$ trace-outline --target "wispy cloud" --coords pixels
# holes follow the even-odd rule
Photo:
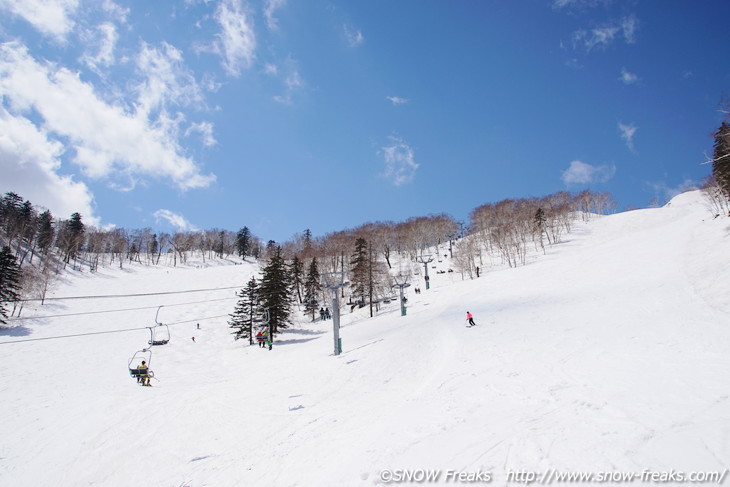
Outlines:
[[[621,26],[623,34],[624,39],[627,43],[631,44],[636,42],[635,38],[639,26],[639,22],[636,16],[632,14],[626,17],[621,20]]]
[[[595,166],[591,165],[578,160],[574,160],[570,164],[569,168],[562,173],[561,180],[567,185],[599,183],[604,183],[611,179],[615,174],[616,169],[615,166],[605,166],[607,165]]]
[[[181,215],[166,209],[160,209],[152,213],[157,222],[164,221],[171,225],[179,231],[196,231],[197,229],[194,225],[189,222]]]
[[[700,185],[695,181],[691,179],[686,179],[681,183],[674,187],[669,186],[665,181],[655,182],[647,182],[646,184],[653,193],[656,204],[663,204],[678,195],[688,191],[699,189]]]
[[[579,7],[593,7],[597,5],[606,3],[611,0],[553,0],[552,5],[554,9],[568,8]]]
[[[86,44],[86,53],[82,56],[81,61],[89,67],[93,72],[100,73],[101,68],[112,66],[115,61],[114,50],[119,37],[117,31],[116,26],[110,22],[105,22],[98,25],[92,30],[83,32],[82,37]]]
[[[274,15],[275,13],[286,5],[286,0],[266,0],[264,8],[264,16],[266,20],[267,26],[270,30],[274,30],[278,29],[278,22]]]
[[[574,47],[585,49],[586,52],[590,52],[595,49],[604,49],[611,45],[617,39],[623,39],[627,44],[635,43],[639,22],[635,15],[626,16],[619,22],[610,22],[602,24],[590,30],[580,29],[572,33],[572,40]]]
[[[621,138],[625,140],[628,148],[631,152],[635,152],[635,148],[634,144],[633,139],[638,129],[639,128],[632,124],[627,125],[620,122],[618,124],[618,130],[619,128]]]
[[[395,96],[389,96],[385,98],[391,101],[394,106],[397,106],[408,103],[408,99]]]
[[[346,39],[350,47],[357,47],[361,45],[364,41],[364,37],[361,31],[350,27],[346,25],[343,27]]]
[[[626,68],[622,68],[620,77],[618,79],[625,84],[629,85],[637,83],[640,79],[636,74],[629,72]]]
[[[234,77],[240,76],[241,70],[249,68],[255,59],[256,41],[252,20],[241,0],[223,0],[217,8],[214,16],[221,29],[217,35],[217,39],[211,47],[212,51],[221,56],[223,67],[227,74]]]
[[[137,110],[147,117],[154,113],[171,105],[184,106],[202,106],[204,102],[203,90],[198,84],[192,71],[186,67],[181,51],[169,44],[163,42],[159,48],[143,43],[140,50],[135,59],[135,65],[138,73],[142,79],[134,88],[138,95]]]
[[[216,144],[217,144],[217,140],[215,138],[213,134],[213,123],[205,121],[207,122],[194,123],[185,131],[185,136],[189,136],[195,133],[200,134],[202,142],[207,148]]]
[[[67,35],[73,28],[75,24],[73,17],[79,5],[79,0],[0,0],[0,10],[8,11],[24,19],[42,34],[52,37],[59,41],[65,41]]]
[[[380,149],[385,163],[385,169],[383,176],[389,179],[396,187],[411,182],[414,178],[416,172],[420,165],[414,161],[414,150],[402,139],[398,137],[390,136],[388,139],[388,145]]]

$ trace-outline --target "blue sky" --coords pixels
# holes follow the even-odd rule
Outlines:
[[[610,192],[622,207],[645,207],[699,183],[711,170],[702,163],[713,148],[711,135],[724,118],[719,105],[730,86],[730,66],[725,52],[730,44],[730,3],[725,0],[680,1],[616,0],[370,0],[366,1],[212,0],[115,2],[111,0],[0,0],[0,192],[13,191],[65,219],[77,210],[88,224],[163,231],[249,227],[259,238],[283,241],[309,227],[316,236],[373,221],[393,220],[444,212],[466,222],[471,209],[488,202],[587,189]]]

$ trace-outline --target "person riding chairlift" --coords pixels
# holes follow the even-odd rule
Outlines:
[[[143,386],[150,386],[150,378],[148,372],[148,367],[145,361],[142,361],[140,366],[138,366],[139,375],[138,376],[138,382],[141,382]]]

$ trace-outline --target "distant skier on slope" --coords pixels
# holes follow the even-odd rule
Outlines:
[[[467,312],[466,321],[468,321],[470,327],[471,326],[476,326],[476,324],[473,320],[473,318],[472,314],[468,311]]]

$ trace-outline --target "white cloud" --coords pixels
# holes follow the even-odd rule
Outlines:
[[[87,46],[87,51],[81,59],[81,61],[98,74],[100,67],[109,67],[115,62],[114,52],[116,44],[118,40],[118,35],[115,24],[107,22],[97,25],[95,30],[89,31],[84,34],[84,41]],[[92,49],[95,52],[91,53]]]
[[[640,80],[638,76],[637,75],[626,70],[626,68],[622,68],[621,72],[621,76],[618,79],[624,83],[624,84],[628,85],[636,83]]]
[[[179,231],[197,231],[196,227],[186,220],[183,216],[166,209],[160,209],[152,213],[157,222],[165,221]]]
[[[636,33],[638,29],[639,22],[636,16],[632,14],[622,19],[621,26],[623,33],[625,41],[630,44],[635,43],[635,39]]]
[[[15,192],[35,205],[47,208],[57,217],[68,218],[73,212],[78,212],[83,216],[86,223],[97,226],[100,220],[94,215],[93,204],[93,197],[89,189],[85,184],[75,181],[69,176],[62,176],[57,173],[61,165],[60,158],[64,150],[62,144],[49,138],[48,134],[23,117],[12,115],[0,104],[0,175],[0,194],[10,191]]]
[[[554,9],[578,7],[593,7],[600,4],[605,3],[611,0],[553,0],[552,4]]]
[[[625,42],[629,44],[635,43],[636,34],[638,30],[639,22],[635,15],[626,16],[619,22],[611,22],[603,24],[594,28],[589,31],[582,29],[575,31],[572,36],[573,45],[576,47],[582,47],[589,53],[596,48],[604,49],[613,43],[615,39],[620,37],[621,33]]]
[[[385,98],[392,102],[392,104],[396,106],[408,103],[409,100],[407,99],[395,96],[389,96]]]
[[[678,195],[688,191],[699,189],[700,185],[695,181],[691,179],[685,179],[682,183],[675,187],[670,187],[665,181],[657,182],[650,182],[646,183],[654,194],[654,197],[657,203],[663,203],[673,198]]]
[[[46,132],[64,143],[73,162],[79,165],[88,177],[109,180],[113,178],[145,176],[170,180],[181,190],[209,186],[215,179],[214,174],[203,175],[193,160],[185,156],[178,142],[178,128],[184,119],[181,115],[170,117],[163,109],[155,119],[148,119],[145,112],[158,98],[167,99],[167,95],[147,96],[137,112],[129,112],[120,106],[105,102],[95,92],[91,85],[82,81],[76,73],[48,63],[39,63],[29,55],[24,45],[13,42],[0,45],[0,90],[3,94],[3,102],[13,115],[37,118]]]
[[[360,30],[353,29],[346,25],[344,27],[343,25],[345,36],[350,47],[357,47],[361,45],[364,41],[364,36]]]
[[[182,106],[199,106],[203,104],[204,98],[200,87],[191,71],[186,68],[180,51],[173,46],[163,42],[160,50],[147,44],[143,43],[140,51],[135,60],[138,73],[145,79],[134,88],[138,94],[137,111],[147,117],[170,104]]]
[[[569,168],[563,172],[561,178],[566,185],[600,183],[604,183],[611,179],[614,175],[616,170],[614,166],[594,166],[575,159],[570,164]]]
[[[274,16],[277,10],[283,8],[286,4],[286,0],[267,0],[264,9],[264,16],[266,20],[268,28],[271,30],[275,30],[278,29],[277,19]]]
[[[60,41],[64,41],[67,34],[71,31],[75,24],[72,18],[79,4],[79,0],[0,0],[0,9],[9,11],[16,15],[21,17],[31,24],[37,30],[43,34],[53,37]]]
[[[215,18],[221,28],[221,32],[217,35],[218,39],[213,46],[213,51],[222,57],[224,70],[231,76],[238,77],[242,69],[250,68],[255,58],[256,42],[252,21],[241,0],[223,0],[216,9]]]
[[[217,141],[213,135],[213,124],[209,122],[192,123],[185,133],[185,136],[188,136],[194,133],[200,134],[203,144],[207,147],[217,144]]]
[[[620,122],[619,121],[618,126],[620,132],[621,138],[625,140],[628,148],[631,152],[635,152],[635,149],[633,139],[635,134],[638,129],[639,128],[632,124],[627,125]]]
[[[290,58],[285,63],[282,69],[283,72],[289,72],[282,80],[284,87],[284,93],[273,97],[276,102],[285,105],[292,105],[295,94],[304,88],[305,84],[298,71],[296,61]],[[267,73],[273,76],[279,76],[280,69],[270,69],[266,68]]]
[[[410,182],[414,179],[416,171],[420,165],[414,161],[414,150],[404,141],[400,138],[391,136],[389,138],[389,145],[381,148],[385,164],[385,169],[383,176],[391,180],[394,185],[397,186]]]

